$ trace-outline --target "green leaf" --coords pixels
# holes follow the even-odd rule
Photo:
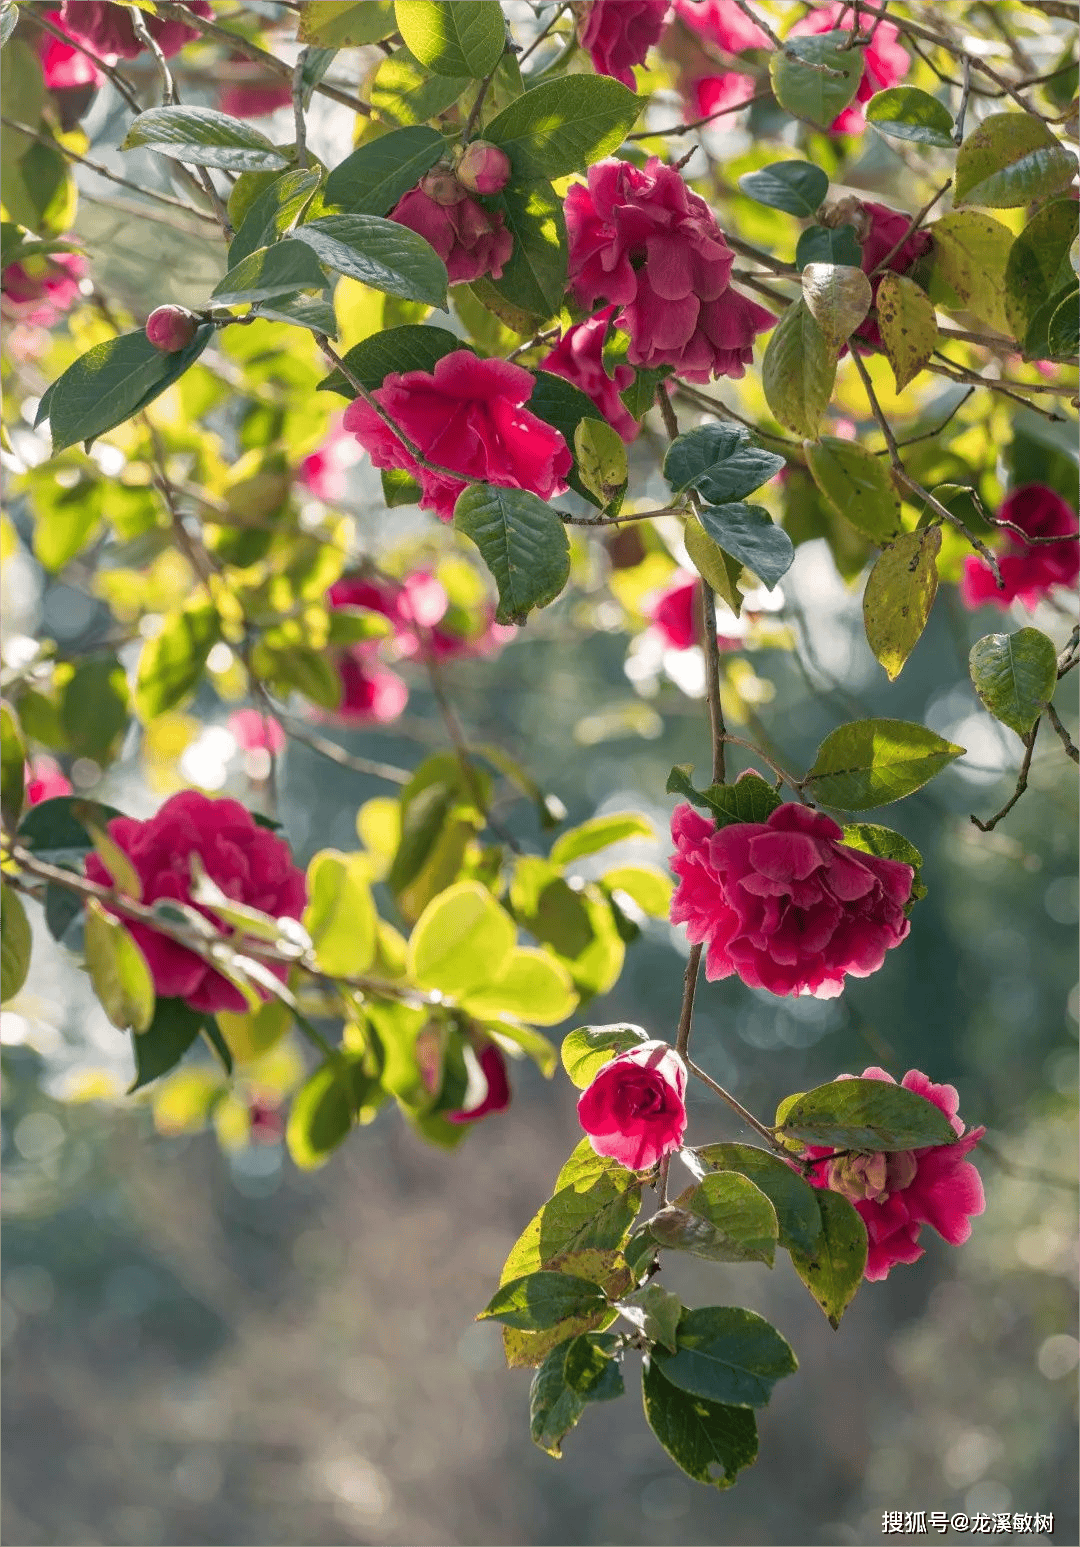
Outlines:
[[[887,804],[915,792],[966,750],[916,723],[889,719],[868,719],[850,722],[835,729],[822,742],[803,786],[812,799],[841,810],[861,810]]]
[[[606,422],[591,418],[582,418],[575,432],[574,448],[579,477],[605,508],[624,492],[627,481],[627,457],[625,444],[616,430]]]
[[[822,169],[807,161],[786,161],[773,163],[739,177],[739,189],[758,203],[805,218],[812,218],[827,196],[829,185],[828,176]]]
[[[56,573],[84,549],[101,526],[103,486],[99,480],[81,477],[67,488],[50,475],[47,481],[34,478],[32,473],[32,500],[34,516],[33,549],[35,557],[51,573]]]
[[[640,1027],[624,1024],[614,1024],[603,1026],[582,1026],[568,1033],[561,1044],[561,1058],[564,1069],[575,1086],[582,1089],[590,1085],[600,1069],[616,1056],[649,1040],[648,1034]]]
[[[1070,199],[1057,199],[1038,210],[1026,227],[1015,239],[1009,252],[1005,273],[1005,307],[1014,337],[1023,342],[1036,312],[1052,297],[1073,286],[1076,277],[1069,259],[1070,248],[1076,239],[1080,214],[1076,202]]]
[[[163,1075],[177,1065],[210,1019],[205,1012],[193,1009],[180,998],[159,998],[156,1002],[153,1018],[146,1030],[133,1037],[133,1045],[136,1067],[136,1079],[128,1090],[129,1095]]]
[[[506,228],[513,236],[513,248],[499,279],[491,281],[494,289],[510,303],[543,322],[558,312],[562,305],[567,281],[567,235],[561,200],[547,181],[514,182],[491,202],[494,209],[501,210]]]
[[[308,221],[295,229],[294,238],[310,247],[325,265],[384,293],[446,309],[447,267],[421,236],[399,223],[368,214],[341,214]]]
[[[736,584],[742,568],[738,560],[727,554],[707,532],[697,514],[691,514],[686,520],[683,536],[689,558],[703,579],[737,616],[741,609],[743,597]]]
[[[91,441],[126,421],[160,395],[194,363],[209,341],[214,329],[208,324],[199,327],[192,342],[180,351],[167,356],[150,344],[143,331],[122,335],[97,345],[76,360],[50,388],[48,411],[54,454],[81,441]]]
[[[135,711],[144,724],[178,705],[195,691],[202,677],[210,650],[220,638],[220,620],[215,607],[208,599],[196,599],[167,616],[159,632],[146,642],[139,657],[134,696]]]
[[[745,428],[724,423],[701,426],[676,438],[665,453],[663,474],[675,494],[692,488],[711,504],[720,505],[741,500],[774,477],[785,465],[785,458],[753,444]]]
[[[698,513],[700,521],[707,534],[727,553],[738,559],[758,576],[767,589],[772,589],[789,568],[794,558],[794,546],[786,531],[774,523],[767,510],[759,506],[743,503],[731,503],[716,506],[702,505]]]
[[[809,1252],[794,1246],[789,1250],[795,1270],[825,1313],[834,1330],[838,1328],[842,1315],[861,1283],[865,1269],[868,1248],[866,1227],[854,1206],[842,1195],[827,1189],[813,1189],[820,1220],[820,1232],[815,1246]]]
[[[234,270],[240,263],[258,250],[270,246],[299,217],[319,185],[321,175],[317,170],[295,169],[279,176],[251,203],[229,247],[228,261],[230,270]]]
[[[651,1342],[657,1343],[672,1353],[677,1352],[676,1334],[678,1323],[684,1309],[678,1296],[654,1281],[624,1296],[617,1304],[620,1314],[645,1337]]]
[[[634,92],[610,77],[594,75],[574,75],[538,84],[519,97],[488,123],[484,137],[504,150],[511,160],[515,181],[553,180],[584,169],[617,149],[639,114],[641,102]]]
[[[938,525],[903,533],[880,555],[868,577],[863,597],[863,612],[867,641],[892,682],[897,677],[922,634],[935,598],[938,584],[937,557],[941,547],[941,530]]]
[[[865,106],[866,120],[884,136],[949,150],[955,148],[952,115],[943,103],[919,87],[897,86],[876,93]]]
[[[356,1121],[369,1121],[383,1098],[377,1080],[364,1072],[362,1059],[340,1057],[326,1062],[316,1069],[293,1098],[285,1134],[286,1146],[295,1165],[302,1170],[315,1170],[325,1163],[333,1150],[342,1143]]]
[[[547,1026],[559,1024],[572,1013],[579,1001],[573,981],[565,967],[549,953],[535,948],[519,947],[512,951],[501,970],[482,986],[467,993],[461,999],[462,1008],[477,1018],[487,1019],[493,1016],[510,1015],[528,1023]]]
[[[633,838],[644,838],[652,841],[655,837],[654,828],[645,817],[637,813],[628,812],[593,818],[563,833],[552,846],[550,857],[552,863],[561,866],[569,864],[575,860],[596,853],[609,846]]]
[[[454,105],[464,89],[461,78],[432,75],[406,47],[401,47],[381,62],[369,90],[368,99],[381,121],[406,126],[419,125],[439,115]]]
[[[914,873],[910,900],[904,911],[909,912],[914,903],[926,895],[927,889],[920,879],[923,857],[919,850],[900,834],[889,828],[875,824],[846,824],[843,829],[843,842],[851,848],[911,866]]]
[[[575,465],[568,478],[571,487],[598,508],[604,503],[580,477],[576,458],[577,430],[584,420],[607,424],[593,401],[579,388],[562,377],[540,370],[535,373],[536,383],[528,400],[528,410],[560,432],[575,457]]]
[[[661,1446],[682,1470],[694,1480],[723,1489],[735,1484],[738,1472],[756,1460],[758,1447],[755,1415],[752,1409],[733,1407],[690,1396],[666,1380],[656,1357],[650,1357],[644,1366],[642,1386],[645,1416]]]
[[[302,921],[312,941],[316,960],[321,970],[332,977],[356,976],[367,971],[374,961],[376,946],[376,915],[370,887],[368,862],[363,854],[346,854],[333,850],[323,850],[314,856],[307,871],[308,904]]]
[[[528,1331],[546,1330],[571,1317],[589,1316],[606,1308],[607,1300],[602,1290],[589,1280],[558,1272],[542,1270],[512,1280],[500,1286],[486,1308],[477,1316],[476,1320],[495,1319],[506,1325]]]
[[[828,128],[854,97],[863,73],[864,64],[861,50],[842,49],[851,39],[847,31],[834,30],[814,36],[787,38],[782,49],[771,53],[769,63],[770,78],[777,101],[786,112],[820,128]]]
[[[862,250],[854,226],[845,224],[838,227],[810,226],[802,232],[796,245],[795,258],[796,267],[801,270],[812,262],[819,262],[859,266],[862,256]]]
[[[12,706],[5,701],[0,704],[0,814],[8,831],[13,834],[17,828],[23,805],[26,749],[18,717]]]
[[[234,172],[278,170],[288,166],[288,159],[265,136],[245,122],[209,108],[190,106],[169,106],[142,112],[135,119],[119,149],[124,150],[145,147],[182,162]]]
[[[128,685],[125,670],[116,655],[110,654],[90,655],[79,662],[71,678],[63,687],[59,707],[60,725],[68,744],[67,749],[75,756],[86,756],[102,763],[111,761],[127,729],[130,710]]]
[[[258,303],[254,313],[259,317],[281,322],[308,330],[314,330],[335,339],[338,335],[337,320],[332,306],[323,298],[315,298],[298,292]]]
[[[997,208],[1015,208],[1058,191],[1067,186],[1077,172],[1077,159],[1053,134],[1043,120],[1031,114],[1008,112],[989,115],[964,142],[957,155],[954,194],[956,204],[970,203]]]
[[[502,1284],[544,1267],[568,1253],[590,1250],[615,1250],[621,1246],[640,1208],[641,1183],[636,1176],[618,1163],[596,1155],[587,1138],[582,1139],[558,1177],[553,1195],[537,1212],[510,1251],[499,1280]]]
[[[634,418],[640,422],[644,416],[655,404],[657,391],[661,382],[667,379],[672,373],[672,368],[668,365],[647,369],[634,366],[634,380],[620,392],[619,396],[624,405]]]
[[[803,300],[830,347],[839,348],[866,317],[873,300],[873,294],[869,278],[859,266],[812,262],[805,265],[802,271]]]
[[[28,809],[18,828],[17,836],[19,844],[51,862],[59,862],[62,856],[75,858],[81,871],[83,857],[94,845],[85,825],[85,817],[91,813],[99,826],[105,826],[110,819],[124,814],[113,807],[85,800],[75,796],[62,796],[45,801]]]
[[[716,1261],[737,1262],[760,1261],[772,1267],[778,1234],[777,1215],[770,1200],[749,1178],[734,1172],[714,1172],[679,1196],[672,1205],[659,1210],[648,1222],[651,1235],[661,1246],[683,1250]]]
[[[625,866],[606,872],[602,878],[603,885],[612,891],[624,891],[641,910],[651,917],[666,918],[669,910],[673,887],[667,874],[651,866]]]
[[[447,888],[429,903],[414,928],[408,946],[408,974],[423,987],[456,996],[482,987],[502,970],[515,946],[515,925],[488,890],[475,881],[463,881]]]
[[[718,829],[736,822],[764,823],[768,817],[782,802],[780,795],[757,773],[749,770],[740,775],[734,784],[714,784],[704,791],[697,791],[691,780],[693,764],[673,766],[666,784],[666,792],[683,796],[695,805],[708,808]]]
[[[311,245],[294,236],[253,252],[227,273],[211,293],[211,302],[217,306],[254,303],[288,295],[298,291],[326,288],[327,278]]]
[[[1080,291],[1075,288],[1061,300],[1054,311],[1047,330],[1047,354],[1050,360],[1075,356],[1080,346]]]
[[[623,1379],[618,1365],[608,1351],[615,1340],[607,1333],[583,1333],[559,1343],[545,1359],[534,1377],[530,1393],[530,1430],[533,1441],[554,1458],[561,1457],[561,1440],[578,1421],[589,1402],[608,1400],[623,1395]]]
[[[87,902],[84,924],[84,947],[87,969],[94,989],[111,1023],[119,1029],[142,1033],[148,1030],[154,1018],[155,1002],[154,982],[146,959],[130,933],[120,920],[108,914],[95,898]]]
[[[1029,627],[1012,634],[990,634],[977,641],[970,651],[969,662],[971,679],[980,699],[991,714],[1022,737],[1028,734],[1053,695],[1057,680],[1057,653],[1053,642],[1040,630]]]
[[[981,211],[963,209],[951,211],[928,227],[933,238],[933,271],[949,285],[965,308],[1003,332],[1011,331],[1006,304],[1006,273],[1014,236],[1007,226]]]
[[[954,1143],[956,1136],[947,1116],[926,1097],[882,1079],[837,1079],[801,1095],[790,1105],[778,1127],[780,1134],[813,1145],[827,1145],[867,1152],[892,1152]]]
[[[362,0],[358,3],[344,4],[339,0],[306,0],[301,9],[297,40],[304,44],[316,44],[322,47],[338,49],[377,42],[393,33],[396,27],[393,7],[389,0]]]
[[[362,145],[329,172],[324,191],[324,202],[349,213],[387,216],[404,194],[415,187],[445,151],[446,141],[438,131],[427,125],[415,125],[393,131]]]
[[[897,392],[902,391],[927,364],[937,344],[938,330],[934,306],[923,289],[913,281],[901,275],[887,272],[880,279],[875,301],[878,323],[885,351],[893,369]]]
[[[678,1326],[676,1353],[655,1348],[650,1355],[667,1381],[688,1394],[712,1402],[752,1408],[767,1405],[775,1381],[794,1372],[798,1365],[789,1344],[768,1321],[751,1311],[732,1307],[708,1307],[684,1310]]]
[[[6,1002],[17,994],[26,980],[30,962],[32,945],[31,929],[20,899],[16,892],[7,883],[0,883],[0,1002]]]
[[[436,74],[449,77],[482,78],[494,69],[506,45],[506,26],[498,0],[418,0],[396,0],[394,11],[397,28],[406,44],[420,63]]]
[[[524,623],[531,608],[547,606],[561,593],[570,575],[569,543],[563,523],[549,505],[530,492],[473,483],[457,498],[452,525],[474,542],[495,579],[500,596],[496,616],[500,624]]]
[[[890,543],[901,531],[901,503],[887,459],[877,457],[856,443],[823,436],[818,442],[804,441],[804,452],[812,477],[833,510],[876,544]]]
[[[439,359],[452,352],[469,347],[459,338],[445,329],[424,325],[404,325],[375,335],[352,347],[343,358],[343,363],[369,392],[381,387],[388,374],[418,370],[431,373]],[[318,390],[333,390],[351,399],[356,395],[354,389],[341,372],[336,370],[318,383]]]
[[[837,351],[828,341],[801,297],[786,309],[769,339],[762,362],[762,382],[767,402],[779,422],[798,435],[816,437],[821,417],[831,398],[837,363]]]
[[[815,1251],[820,1240],[821,1226],[816,1190],[779,1156],[755,1146],[719,1143],[700,1147],[694,1152],[700,1161],[718,1171],[732,1171],[747,1177],[768,1197],[776,1212],[778,1228],[778,1244],[788,1250]]]

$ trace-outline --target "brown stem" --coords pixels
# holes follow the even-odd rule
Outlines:
[[[726,730],[720,693],[720,663],[714,593],[707,581],[702,578],[704,641],[707,675],[707,695],[712,742],[712,778],[714,783],[726,783],[726,763],[725,748]]]
[[[1080,764],[1080,750],[1073,744],[1067,731],[1052,703],[1048,703],[1046,711],[1052,726],[1061,741],[1066,753],[1074,763]]]
[[[706,126],[719,118],[736,113],[757,103],[771,99],[773,94],[769,89],[754,94],[743,101],[717,110],[710,114],[687,123],[666,126],[660,130],[635,132],[625,136],[628,141],[639,141],[662,137],[672,138],[686,134]]]
[[[907,229],[900,239],[878,264],[872,272],[871,278],[888,268],[892,260],[908,240],[920,227],[931,209],[952,185],[951,176],[945,182],[922,208],[913,216]]]
[[[970,817],[971,822],[984,833],[992,831],[996,826],[1008,813],[1018,801],[1027,789],[1028,779],[1036,740],[1041,721],[1041,716],[1034,724],[1029,732],[1022,739],[1025,746],[1025,755],[1018,776],[1014,793],[999,811],[985,823],[972,813]]]
[[[771,1148],[779,1153],[786,1159],[790,1159],[790,1154],[769,1129],[757,1119],[729,1092],[706,1073],[698,1066],[688,1059],[687,1062],[690,1072],[729,1105],[749,1127],[768,1143]]]

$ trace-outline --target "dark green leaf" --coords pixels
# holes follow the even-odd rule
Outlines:
[[[813,1297],[822,1308],[835,1331],[838,1327],[843,1313],[861,1283],[865,1269],[868,1248],[866,1228],[855,1207],[841,1194],[825,1189],[813,1189],[820,1220],[820,1232],[814,1248],[808,1252],[794,1246],[789,1249],[793,1266]]]
[[[605,1308],[608,1302],[602,1290],[593,1282],[570,1274],[541,1270],[503,1283],[476,1320],[495,1319],[506,1325],[528,1331],[539,1331],[549,1329],[570,1318],[591,1315]]]
[[[588,167],[617,149],[637,117],[642,104],[633,91],[608,76],[574,75],[539,84],[523,94],[487,124],[485,138],[502,148],[510,157],[515,181],[553,180]]]
[[[640,421],[655,404],[657,391],[660,383],[673,373],[670,366],[662,366],[657,368],[649,369],[635,367],[635,376],[631,384],[620,392],[620,399],[634,418]]]
[[[867,641],[892,682],[897,677],[922,634],[935,599],[938,583],[937,558],[941,545],[941,528],[933,526],[902,534],[881,554],[868,577],[863,597],[863,612]]]
[[[383,1098],[377,1080],[364,1072],[362,1059],[341,1057],[329,1060],[316,1069],[293,1098],[286,1130],[286,1144],[293,1162],[302,1170],[313,1170],[324,1164],[332,1152],[345,1139],[356,1120],[368,1120]]]
[[[193,1009],[180,998],[157,998],[153,1020],[146,1030],[132,1036],[137,1075],[128,1093],[138,1090],[171,1070],[181,1059],[198,1036],[208,1018],[205,1012]]]
[[[564,378],[539,369],[535,374],[536,383],[528,400],[528,410],[546,423],[559,430],[572,453],[575,449],[575,437],[577,429],[583,418],[606,422],[593,401],[579,388]],[[599,508],[600,500],[581,480],[576,465],[568,478],[571,487]]]
[[[530,1394],[530,1426],[532,1440],[553,1457],[561,1456],[561,1440],[576,1423],[590,1401],[608,1400],[623,1394],[623,1383],[620,1368],[606,1350],[614,1341],[608,1333],[585,1333],[559,1343],[546,1358],[534,1377]]]
[[[775,1381],[794,1372],[798,1365],[788,1343],[768,1321],[748,1310],[729,1307],[708,1307],[685,1310],[678,1325],[676,1353],[655,1349],[650,1356],[668,1382],[692,1396],[739,1407],[759,1407],[768,1404]]]
[[[736,1480],[738,1472],[756,1460],[758,1444],[755,1415],[752,1409],[732,1407],[689,1395],[670,1383],[663,1375],[658,1360],[654,1356],[646,1362],[643,1372],[643,1399],[646,1419],[663,1448],[681,1469],[694,1480],[720,1488],[731,1487]]]
[[[802,232],[797,243],[795,255],[795,265],[800,270],[812,262],[822,262],[858,266],[862,257],[862,250],[854,226],[845,224],[838,227],[810,226]]]
[[[173,708],[194,692],[202,676],[208,654],[220,637],[220,618],[210,600],[196,600],[167,616],[159,632],[146,642],[140,656],[137,670],[134,704],[137,713],[144,723]]]
[[[997,208],[1019,207],[1067,187],[1077,171],[1076,156],[1059,141],[1041,118],[1025,113],[1007,112],[988,115],[960,147],[956,164],[954,199],[957,204],[970,203]]]
[[[922,1147],[953,1143],[956,1137],[948,1117],[926,1097],[882,1079],[838,1079],[800,1095],[786,1111],[779,1128],[781,1134],[814,1145],[827,1145],[867,1152],[895,1152]]]
[[[329,172],[324,191],[324,203],[350,213],[386,216],[407,192],[414,188],[445,151],[446,141],[438,131],[427,125],[415,125],[393,131],[361,146]]]
[[[1080,290],[1075,288],[1060,301],[1050,320],[1047,331],[1047,354],[1050,359],[1068,358],[1075,356],[1080,348]]]
[[[813,217],[828,193],[829,181],[827,174],[820,168],[807,161],[784,161],[770,164],[758,170],[745,174],[739,178],[739,188],[756,202],[805,218]]]
[[[785,458],[755,445],[743,427],[727,424],[704,425],[678,437],[670,445],[665,456],[663,474],[675,493],[693,489],[714,506],[740,500],[773,478],[785,465]]]
[[[768,405],[780,423],[798,435],[816,437],[822,415],[831,398],[837,363],[837,347],[830,344],[801,297],[786,309],[770,337],[762,362],[762,383]]]
[[[296,292],[258,303],[255,311],[257,316],[325,334],[333,339],[338,335],[337,320],[332,306],[327,300],[309,296]]]
[[[1011,634],[990,634],[977,641],[970,651],[969,662],[971,679],[982,702],[994,716],[1021,736],[1027,735],[1053,695],[1057,680],[1057,653],[1053,642],[1040,630],[1028,627]]]
[[[440,327],[421,325],[406,325],[377,334],[355,345],[343,356],[343,363],[369,392],[381,387],[387,375],[417,370],[431,373],[438,360],[449,353],[469,347],[455,335]],[[336,370],[318,383],[318,389],[336,391],[351,399],[357,394],[341,372]]]
[[[242,261],[258,250],[272,245],[300,214],[319,185],[320,175],[317,170],[297,169],[278,176],[251,204],[229,248],[228,262],[230,270],[234,270]]]
[[[820,1237],[821,1223],[815,1189],[778,1155],[756,1147],[737,1143],[701,1146],[694,1152],[700,1161],[718,1171],[732,1171],[748,1177],[769,1199],[776,1212],[778,1227],[778,1244],[787,1250],[815,1251]]]
[[[662,1247],[687,1251],[714,1261],[738,1262],[761,1261],[771,1268],[778,1236],[777,1214],[767,1196],[745,1176],[732,1172],[714,1172],[679,1196],[674,1204],[659,1210],[648,1222],[653,1237]]]
[[[49,389],[48,411],[54,454],[81,441],[90,441],[121,424],[155,399],[183,374],[204,350],[214,330],[209,324],[200,327],[191,343],[182,350],[167,356],[152,346],[142,331],[116,337],[97,345],[74,362]]]
[[[618,1302],[619,1313],[647,1339],[675,1354],[677,1346],[676,1338],[678,1323],[684,1309],[678,1295],[665,1289],[659,1283],[651,1282],[625,1296]]]
[[[897,86],[876,93],[867,103],[865,111],[867,121],[883,135],[916,143],[950,150],[955,147],[952,115],[943,103],[919,87]]]
[[[311,247],[322,263],[377,290],[409,300],[420,301],[446,310],[447,277],[445,264],[421,236],[399,223],[368,214],[331,215],[306,222],[295,229],[295,239]]]
[[[780,106],[793,116],[821,128],[828,128],[854,97],[863,73],[864,64],[861,50],[844,49],[850,38],[849,32],[835,30],[813,36],[787,37],[783,49],[770,54],[769,69],[774,93]]]
[[[561,200],[547,181],[511,184],[491,203],[502,212],[506,228],[513,235],[513,249],[503,268],[501,278],[491,281],[495,289],[513,305],[535,315],[541,323],[554,315],[562,305],[567,279],[567,235]]]
[[[807,463],[815,482],[833,509],[874,542],[884,544],[892,541],[901,531],[901,503],[887,459],[876,457],[862,445],[823,436],[817,443],[807,442],[804,447]]]
[[[531,609],[549,604],[561,593],[569,577],[569,546],[564,525],[555,511],[537,496],[526,491],[474,484],[466,488],[456,502],[453,525],[475,543],[498,585],[499,599],[496,617],[500,623],[523,623]]]
[[[172,106],[147,110],[135,118],[120,148],[124,150],[146,147],[182,162],[234,172],[275,170],[288,166],[288,159],[265,136],[245,122],[209,108],[190,106]]]
[[[640,1027],[624,1024],[579,1027],[567,1034],[562,1043],[561,1056],[563,1067],[573,1083],[579,1088],[584,1088],[590,1084],[599,1070],[615,1056],[649,1040],[647,1033]]]
[[[79,894],[70,891],[57,882],[51,881],[46,884],[44,912],[47,926],[54,939],[62,942],[75,919],[82,913],[83,902]]]
[[[6,1002],[17,994],[26,980],[30,962],[32,945],[31,929],[18,894],[7,883],[0,883],[0,1002]]]
[[[767,510],[755,505],[742,503],[730,503],[719,505],[702,505],[699,509],[699,519],[707,534],[726,552],[738,559],[756,574],[768,589],[772,589],[789,568],[794,558],[794,547],[786,531],[774,523]]]
[[[326,288],[327,278],[311,245],[294,236],[253,252],[227,273],[211,293],[211,302],[218,307],[263,301],[301,291]]]
[[[506,44],[506,26],[498,0],[396,0],[394,11],[397,27],[406,44],[417,59],[431,71],[441,76],[482,78],[495,68]]]
[[[58,863],[62,854],[77,857],[81,868],[81,857],[94,846],[84,823],[85,814],[90,813],[98,825],[105,827],[110,820],[123,814],[114,807],[87,801],[77,796],[62,796],[42,802],[28,809],[18,829],[17,836],[20,845],[53,863]]]
[[[915,792],[965,751],[917,723],[885,719],[872,719],[850,722],[831,732],[819,746],[815,761],[805,780],[805,789],[815,801],[844,810],[861,810],[883,805]]]
[[[1076,276],[1069,259],[1069,251],[1077,235],[1080,210],[1073,199],[1056,199],[1039,209],[1025,228],[1012,243],[1005,271],[1005,307],[1014,337],[1023,342],[1037,310],[1051,298],[1075,286]]]
[[[128,726],[130,707],[129,689],[124,668],[116,656],[111,654],[94,654],[80,661],[62,691],[59,707],[60,722],[72,754],[91,758],[105,764],[114,756]]]

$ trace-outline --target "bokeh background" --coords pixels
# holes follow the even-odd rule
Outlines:
[[[649,1436],[630,1367],[623,1401],[589,1410],[556,1464],[528,1439],[528,1373],[504,1370],[497,1328],[474,1324],[510,1247],[579,1137],[570,1082],[515,1064],[512,1110],[481,1124],[453,1156],[426,1147],[388,1110],[315,1173],[297,1173],[277,1143],[231,1148],[214,1131],[169,1138],[156,1130],[149,1101],[124,1101],[131,1052],[91,998],[82,975],[36,920],[32,978],[4,1020],[2,1305],[5,1540],[24,1544],[641,1543],[857,1543],[879,1540],[884,1510],[1053,1512],[1055,1542],[1077,1542],[1076,1383],[1077,848],[1074,773],[1051,736],[1035,759],[1029,792],[994,834],[979,834],[968,813],[991,814],[1011,790],[1021,745],[982,711],[967,682],[967,648],[1001,618],[963,614],[949,586],[899,683],[888,689],[864,641],[858,595],[840,579],[822,540],[805,541],[782,589],[801,649],[756,652],[764,725],[785,765],[807,767],[820,737],[839,720],[872,713],[921,720],[970,750],[927,789],[884,815],[924,851],[927,888],[905,945],[837,1002],[777,1001],[730,983],[701,985],[694,1058],[765,1118],[784,1094],[880,1062],[899,1076],[912,1066],[959,1087],[963,1117],[990,1129],[976,1156],[988,1199],[968,1246],[952,1250],[927,1231],[925,1260],[861,1291],[835,1335],[781,1255],[774,1270],[671,1261],[664,1275],[689,1303],[746,1304],[776,1322],[802,1363],[760,1415],[761,1458],[728,1494],[689,1483]],[[664,863],[671,764],[708,761],[703,704],[666,680],[648,697],[628,677],[619,609],[578,593],[542,613],[498,658],[449,666],[447,685],[470,736],[509,748],[576,820],[622,808],[647,812],[658,836],[625,856]],[[86,199],[78,221],[101,285],[136,308],[203,297],[218,254],[176,244],[165,228]],[[302,863],[319,847],[355,847],[355,810],[383,788],[291,744],[282,763],[278,811]],[[99,636],[108,616],[88,589],[47,579],[24,548],[4,567],[7,636],[47,635],[78,651]],[[659,922],[631,946],[618,988],[589,1007],[590,1021],[633,1020],[668,1038],[677,1019],[685,944]],[[168,775],[263,803],[210,693],[190,711],[207,721]],[[443,742],[435,707],[417,680],[406,717],[391,728],[341,737],[353,750],[411,765]],[[135,743],[92,793],[138,815],[155,809],[162,788]],[[104,92],[85,123],[97,156],[112,164],[126,121]],[[725,1112],[691,1092],[691,1140],[746,1139]],[[347,506],[370,537],[383,538],[370,469],[356,468]],[[1029,478],[1075,447],[1035,420],[1026,425]],[[901,194],[904,166],[870,144],[860,184]],[[544,846],[527,801],[502,813],[527,850]],[[1049,608],[1032,621],[1063,640],[1070,620]],[[317,153],[333,156],[334,118],[312,127]],[[642,494],[654,462],[644,441],[633,452]],[[952,406],[946,392],[925,407],[931,424]],[[409,534],[410,513],[394,512],[393,541]],[[134,175],[159,176],[148,157]],[[10,511],[25,538],[27,511]]]

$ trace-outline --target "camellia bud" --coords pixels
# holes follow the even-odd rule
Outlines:
[[[482,140],[474,140],[466,147],[456,169],[458,180],[471,192],[483,195],[491,195],[499,192],[506,186],[511,170],[509,158],[501,148]]]
[[[175,305],[165,305],[154,310],[147,319],[145,330],[148,341],[161,352],[171,354],[181,350],[191,343],[197,331],[198,321],[194,314],[182,307]]]
[[[422,192],[435,203],[448,208],[459,203],[466,197],[466,190],[448,168],[436,168],[422,178],[419,186]]]

